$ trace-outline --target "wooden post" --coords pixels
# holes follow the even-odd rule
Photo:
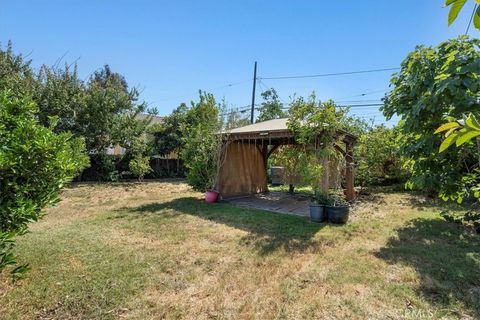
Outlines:
[[[322,175],[321,184],[320,189],[326,194],[328,194],[330,186],[330,165],[329,156],[324,156],[322,159],[323,174]]]
[[[351,141],[346,141],[346,152],[345,156],[346,164],[346,196],[348,201],[350,201],[354,200],[356,196],[354,186],[354,170],[353,172],[354,163],[353,146],[353,142]]]

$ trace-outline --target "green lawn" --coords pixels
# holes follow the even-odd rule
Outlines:
[[[225,204],[207,205],[182,182],[170,181],[139,184],[84,184],[65,190],[60,203],[49,210],[45,219],[33,225],[30,233],[20,238],[17,252],[22,261],[28,261],[32,268],[25,279],[12,285],[6,277],[0,277],[0,319],[174,319],[178,318],[197,319],[293,319],[346,318],[357,319],[480,318],[480,237],[460,226],[442,221],[438,215],[442,205],[403,192],[377,193],[363,197],[353,210],[351,219],[347,225],[339,226],[311,223],[304,218],[238,208]]]

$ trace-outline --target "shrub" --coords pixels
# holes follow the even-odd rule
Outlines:
[[[38,110],[30,98],[16,98],[8,91],[2,91],[0,95],[0,239],[0,273],[9,265],[14,279],[27,269],[25,265],[15,267],[17,263],[12,251],[14,244],[14,237],[25,233],[30,222],[36,221],[42,217],[42,209],[55,203],[58,199],[59,190],[83,168],[88,164],[88,157],[83,153],[85,146],[83,140],[75,138],[69,133],[55,134],[52,130],[39,124],[35,115]]]
[[[359,137],[355,152],[357,163],[356,177],[358,182],[362,185],[381,185],[401,182],[405,181],[407,174],[404,164],[403,158],[399,152],[400,146],[398,129],[394,128],[388,128],[382,125],[370,129],[365,132]]]
[[[137,177],[139,181],[143,180],[143,179],[145,175],[146,174],[153,170],[150,166],[150,157],[139,155],[141,156],[137,156],[130,160],[129,164],[129,168],[132,174]]]
[[[221,136],[217,134],[221,128],[221,122],[219,119],[219,108],[212,94],[201,93],[199,103],[192,103],[192,107],[187,111],[187,116],[190,120],[182,129],[184,145],[181,156],[188,171],[187,176],[187,182],[192,186],[194,190],[203,191],[207,189],[216,187],[222,148],[222,141]]]

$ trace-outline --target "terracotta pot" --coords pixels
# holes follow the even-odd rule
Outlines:
[[[208,203],[214,203],[218,201],[219,193],[218,191],[212,190],[207,190],[205,194],[205,201]]]

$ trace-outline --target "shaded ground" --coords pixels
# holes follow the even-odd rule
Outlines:
[[[307,217],[309,216],[309,205],[310,201],[307,197],[299,195],[291,195],[285,192],[273,191],[272,192],[245,197],[241,197],[228,200],[227,202],[234,205],[245,208],[256,209],[279,213],[292,214]]]
[[[384,193],[377,192],[361,198],[352,211],[351,222],[343,226],[311,223],[303,217],[242,208],[226,204],[205,205],[198,193],[193,192],[180,181],[130,184],[81,185],[65,190],[60,204],[50,209],[46,218],[32,226],[32,232],[20,238],[17,252],[22,262],[28,261],[32,268],[25,280],[13,285],[4,277],[0,276],[0,319],[239,319],[476,319],[480,317],[480,237],[469,230],[441,220],[436,212],[443,210],[440,203],[430,202],[407,193],[396,192]],[[451,205],[451,210],[462,210]]]

